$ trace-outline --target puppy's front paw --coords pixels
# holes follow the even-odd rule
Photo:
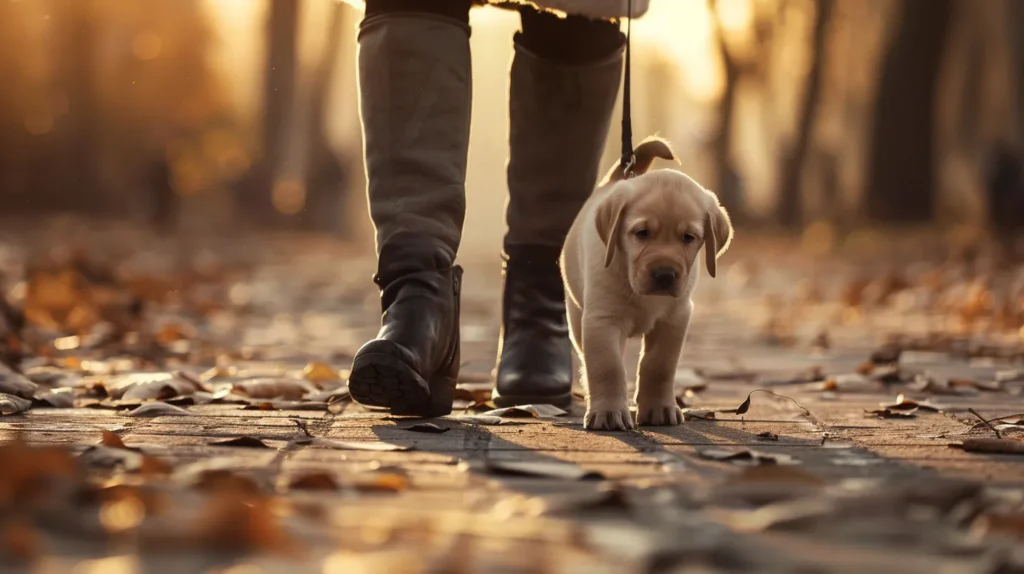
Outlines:
[[[672,426],[681,424],[683,421],[683,416],[681,410],[674,401],[670,403],[646,403],[640,400],[638,403],[638,425],[663,426]]]
[[[588,430],[626,430],[634,428],[633,418],[627,406],[622,406],[613,408],[602,408],[592,407],[587,410],[584,419],[584,428]]]

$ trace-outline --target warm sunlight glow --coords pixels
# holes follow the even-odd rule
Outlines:
[[[638,45],[650,46],[660,51],[680,67],[683,86],[695,100],[705,102],[714,100],[721,91],[722,75],[716,56],[716,47],[712,17],[704,1],[652,3],[650,11],[633,25],[633,41]]]

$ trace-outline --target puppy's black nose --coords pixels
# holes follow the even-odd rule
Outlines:
[[[653,283],[656,288],[666,290],[671,289],[675,284],[679,275],[677,271],[671,268],[665,267],[660,268],[656,268],[651,271],[651,278]]]

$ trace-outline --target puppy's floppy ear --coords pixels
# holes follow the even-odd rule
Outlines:
[[[625,193],[621,190],[614,190],[599,206],[596,213],[596,225],[599,236],[606,246],[604,266],[609,267],[613,259],[619,243],[619,237],[623,223],[625,210],[628,205],[628,200]]]
[[[717,272],[717,258],[727,250],[732,240],[733,230],[728,213],[718,202],[717,197],[713,193],[708,192],[710,196],[709,207],[705,216],[704,229],[704,245],[706,265],[709,275],[714,278]]]

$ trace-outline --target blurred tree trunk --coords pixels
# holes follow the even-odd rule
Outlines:
[[[259,157],[236,191],[236,205],[248,217],[262,223],[270,223],[280,219],[273,202],[273,186],[284,155],[284,145],[296,81],[297,57],[297,43],[300,0],[270,0],[266,26],[266,58],[264,63],[261,146]]]
[[[325,128],[328,99],[342,51],[343,25],[345,21],[345,4],[336,1],[332,7],[326,45],[313,79],[308,129],[309,145],[309,157],[305,177],[305,185],[307,192],[307,204],[300,218],[307,228],[323,231],[337,231],[344,218],[343,210],[346,174],[343,164],[337,157],[328,140]]]
[[[36,209],[96,213],[104,210],[100,194],[98,143],[100,121],[95,82],[96,65],[97,25],[91,0],[77,0],[65,4],[57,12],[59,31],[56,36],[58,44],[56,59],[59,70],[59,82],[67,99],[67,112],[57,126],[60,150],[51,174],[51,184],[34,200]]]
[[[936,91],[952,10],[952,0],[900,0],[900,18],[893,41],[884,59],[876,99],[867,183],[867,212],[870,218],[887,223],[921,223],[929,221],[933,215],[936,176],[934,146],[936,115]]]
[[[713,188],[716,192],[722,205],[726,208],[734,220],[743,220],[745,215],[742,203],[739,175],[732,154],[732,135],[738,85],[743,72],[743,67],[731,53],[717,9],[719,0],[708,0],[708,8],[712,15],[715,28],[716,38],[724,72],[724,83],[723,92],[717,106],[717,128],[712,145],[712,151],[716,174]]]
[[[795,140],[788,147],[782,158],[782,166],[778,196],[777,218],[782,225],[789,227],[801,224],[803,217],[803,198],[802,179],[803,169],[809,150],[813,127],[817,115],[822,87],[822,69],[825,59],[824,54],[829,24],[834,6],[834,0],[818,0],[815,4],[815,20],[810,48],[811,60],[803,95]]]
[[[1008,18],[1004,24],[1008,27],[1007,38],[1010,44],[1011,70],[1011,83],[1014,87],[1014,105],[1016,114],[1016,140],[1012,145],[1004,142],[997,143],[990,152],[985,184],[988,197],[989,218],[995,233],[1006,245],[1009,250],[1013,250],[1012,242],[1017,234],[1024,230],[1024,36],[1024,3],[1019,0],[1008,0],[1005,4]]]

